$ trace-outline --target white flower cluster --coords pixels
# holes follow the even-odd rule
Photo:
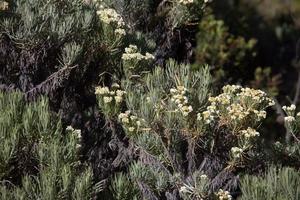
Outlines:
[[[118,117],[120,122],[124,125],[123,126],[129,135],[133,135],[137,133],[140,130],[142,122],[141,124],[141,121],[144,121],[139,119],[138,118],[138,117],[132,114],[129,110],[124,113],[120,113]]]
[[[186,95],[187,93],[187,89],[183,86],[177,86],[176,90],[175,88],[170,89],[170,91],[172,95],[171,101],[175,102],[178,107],[178,109],[183,115],[184,116],[189,116],[187,115],[193,111],[193,110],[192,106],[188,104],[188,99]]]
[[[81,147],[81,146],[80,142],[82,137],[81,132],[81,130],[79,129],[75,129],[71,126],[67,126],[66,129],[66,131],[71,132],[73,133],[71,134],[75,134],[78,141],[76,145],[76,147],[77,149]]]
[[[114,29],[116,30],[114,31],[116,35],[123,36],[127,35],[126,34],[126,33],[125,29],[121,28],[116,28],[118,29]]]
[[[204,200],[204,196],[208,196],[206,195],[206,191],[205,191],[203,186],[202,190],[203,188],[203,191],[199,191],[199,188],[202,188],[198,186],[196,182],[195,185],[187,184],[188,183],[183,183],[183,186],[180,187],[179,192],[182,197],[186,197],[190,197],[191,194],[198,194],[197,197],[198,200]],[[206,185],[209,181],[209,179],[207,175],[203,174],[201,174],[200,177],[202,183],[199,184],[204,185]],[[185,198],[182,199],[187,199],[188,198]]]
[[[7,10],[9,6],[9,3],[5,1],[0,1],[0,10]]]
[[[285,118],[284,116],[284,120],[286,123],[290,123],[295,121],[295,117],[291,116],[286,116]]]
[[[179,3],[186,5],[194,3],[194,0],[179,0]]]
[[[105,116],[110,118],[111,117],[115,117],[120,111],[122,103],[124,100],[126,92],[122,90],[121,90],[119,85],[115,83],[116,84],[112,84],[111,88],[106,87],[102,87],[100,86],[95,88],[95,92],[98,103],[98,105],[101,109]]]
[[[240,158],[243,152],[243,149],[238,147],[233,147],[232,146],[231,151],[233,158]]]
[[[104,9],[96,11],[100,18],[104,23],[112,25],[113,24],[117,24],[119,28],[120,27],[123,27],[125,24],[123,20],[122,16],[117,13],[116,10],[110,8],[106,8]]]
[[[258,132],[254,129],[250,127],[249,127],[245,130],[240,131],[242,135],[246,138],[251,138],[260,136],[260,133]]]
[[[239,95],[242,100],[243,98],[245,102],[246,101],[250,99],[252,99],[251,103],[261,104],[263,105],[270,106],[274,106],[275,104],[274,100],[270,99],[266,93],[260,90],[253,89],[249,88],[241,88],[241,92],[237,94],[238,97]]]
[[[101,86],[96,87],[95,92],[96,95],[101,96],[102,100],[103,98],[103,103],[107,104],[111,103],[120,104],[123,100],[126,93],[125,91],[118,89],[121,87],[116,83],[112,85],[112,90],[111,90],[107,87],[99,87]]]
[[[232,198],[232,197],[228,191],[223,191],[225,190],[220,189],[216,195],[217,195],[219,200],[231,200]]]
[[[282,108],[286,114],[288,116],[284,117],[285,126],[288,132],[292,133],[292,136],[298,141],[299,141],[298,137],[299,137],[300,121],[300,112],[296,112],[296,105],[293,104],[289,106],[283,106]]]
[[[99,16],[102,22],[103,22],[106,24],[115,26],[115,31],[114,31],[116,35],[118,35],[122,36],[126,35],[126,32],[124,28],[125,24],[125,23],[121,15],[116,12],[116,10],[110,8],[107,8],[99,10],[98,9],[97,13]]]
[[[213,122],[218,119],[221,123],[228,124],[228,123],[241,124],[241,122],[245,122],[252,119],[259,121],[266,118],[266,112],[264,109],[275,104],[272,99],[268,98],[266,93],[262,91],[249,88],[242,88],[241,86],[233,85],[228,85],[223,87],[223,93],[215,97],[210,97],[209,100],[210,104],[207,108],[202,114],[198,114],[198,120],[203,120],[207,125]]]
[[[296,120],[294,116],[295,116],[296,106],[293,104],[289,106],[283,106],[282,108],[285,112],[287,115],[284,119],[285,123],[291,123],[295,121]],[[300,112],[299,114],[298,112],[296,116],[298,117],[300,116]]]
[[[129,47],[125,48],[125,52],[122,56],[122,59],[125,60],[135,60],[139,61],[144,60],[153,60],[155,57],[151,54],[147,52],[145,55],[143,55],[139,52],[138,51],[138,47],[135,45],[129,45]]]
[[[283,106],[282,108],[285,112],[289,113],[292,112],[292,113],[296,110],[296,106],[293,104],[290,106]]]

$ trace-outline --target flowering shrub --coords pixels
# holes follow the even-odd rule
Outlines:
[[[228,85],[223,87],[221,94],[215,97],[208,97],[209,104],[204,112],[197,114],[197,119],[200,126],[206,126],[222,128],[222,127],[228,130],[232,136],[231,143],[227,145],[231,147],[230,151],[232,163],[234,165],[245,160],[245,158],[249,159],[249,154],[253,149],[256,140],[260,135],[256,129],[262,120],[266,118],[266,113],[265,109],[275,104],[273,100],[268,97],[267,94],[262,91],[248,88],[242,88],[241,86],[233,85]]]
[[[127,111],[124,113],[120,113],[118,117],[121,123],[122,123],[126,133],[127,133],[127,135],[131,137],[131,136],[135,136],[141,131],[142,127],[142,125],[143,119],[138,119],[138,117],[132,114],[131,115],[131,111]]]
[[[228,191],[225,191],[221,189],[216,193],[218,194],[216,194],[219,200],[231,200],[232,198],[232,197]]]
[[[227,5],[229,1],[219,1],[210,5],[210,0],[168,0],[164,1],[142,0],[51,0],[46,2],[35,0],[16,0],[0,6],[1,29],[0,40],[0,90],[9,91],[18,88],[24,93],[24,97],[18,93],[16,103],[13,96],[0,95],[0,108],[3,114],[0,118],[0,199],[126,199],[218,200],[226,200],[238,198],[241,187],[246,197],[253,191],[262,190],[252,185],[249,191],[245,190],[244,182],[238,182],[244,174],[260,174],[269,163],[277,163],[299,168],[300,153],[299,142],[299,114],[295,105],[281,109],[277,100],[275,109],[283,117],[287,131],[286,142],[275,130],[276,136],[271,137],[263,123],[273,118],[266,119],[267,109],[275,103],[264,91],[233,85],[226,85],[218,96],[211,96],[220,88],[211,86],[233,82],[240,78],[240,74],[221,83],[215,81],[242,65],[246,58],[254,56],[253,48],[255,40],[240,36],[240,31],[228,26],[228,21],[219,19],[218,13],[213,13],[214,7],[221,2]],[[46,101],[37,99],[40,94],[48,95],[52,109],[62,118],[62,123],[49,112]],[[256,82],[270,79],[270,71],[264,70],[261,74],[258,69]],[[298,104],[300,85],[293,102]],[[276,80],[269,80],[271,86]],[[276,28],[277,34],[284,35]],[[65,130],[61,128],[70,124]],[[238,0],[229,3],[237,4]],[[245,84],[248,80],[239,82]]]
[[[117,115],[120,111],[122,105],[123,99],[124,101],[124,96],[126,93],[125,91],[121,90],[119,85],[115,83],[112,86],[110,90],[108,87],[99,87],[101,86],[96,87],[95,92],[98,101],[98,105],[101,109],[104,114],[108,117],[113,117]]]
[[[296,114],[296,106],[292,104],[290,107],[283,106],[283,110],[287,113],[285,114],[289,115],[284,118],[284,122],[286,129],[287,133],[286,137],[286,141],[282,142],[277,141],[274,146],[275,146],[275,150],[278,151],[279,156],[286,155],[287,155],[287,159],[294,159],[298,160],[300,157],[300,148],[299,143],[300,145],[299,125],[299,113]]]
[[[187,200],[192,199],[204,199],[208,198],[209,179],[206,175],[199,172],[195,172],[197,173],[194,173],[191,179],[186,182],[188,183],[184,183],[179,190],[180,195],[184,200],[187,199]]]
[[[90,168],[84,163],[79,161],[79,149],[81,142],[81,131],[68,127],[63,137],[61,123],[59,118],[52,116],[46,98],[41,98],[37,101],[29,104],[25,103],[22,94],[18,92],[8,93],[4,93],[0,92],[0,110],[2,114],[0,118],[0,125],[1,129],[0,136],[0,146],[1,150],[0,157],[0,199],[5,199],[9,200],[18,199],[90,199],[92,192],[92,173]]]
[[[223,86],[223,93],[215,97],[208,97],[209,78],[206,74],[205,68],[201,71],[190,73],[188,64],[178,66],[172,60],[164,71],[158,68],[150,73],[141,75],[138,80],[134,79],[127,79],[122,82],[122,87],[126,89],[126,105],[131,110],[119,114],[119,120],[123,127],[126,134],[138,149],[139,158],[136,164],[131,169],[127,177],[131,186],[142,192],[144,187],[149,187],[155,196],[160,195],[162,184],[165,189],[176,187],[182,199],[204,199],[215,196],[219,199],[232,199],[231,193],[218,186],[219,190],[213,189],[214,176],[208,172],[208,176],[204,175],[208,171],[200,172],[196,166],[197,156],[195,152],[206,151],[213,154],[221,149],[222,143],[226,143],[226,147],[222,150],[221,159],[225,160],[224,168],[239,168],[256,158],[257,153],[256,142],[261,133],[256,130],[266,116],[266,108],[274,105],[274,101],[262,91],[234,85]],[[178,162],[188,162],[188,174],[186,178],[183,172],[179,170]],[[186,161],[180,154],[180,145],[183,141],[187,143]],[[167,180],[160,180],[156,175],[158,169],[162,170],[161,175]],[[149,177],[140,175],[142,169],[150,172]],[[220,128],[226,129],[221,136]],[[141,122],[148,128],[141,128]],[[138,182],[143,182],[144,186],[139,186]],[[222,141],[215,139],[222,136]],[[141,168],[137,170],[136,165]],[[136,195],[141,194],[137,191]],[[203,80],[198,82],[199,78]]]
[[[270,166],[262,176],[256,176],[246,175],[241,178],[241,185],[242,195],[240,199],[242,200],[265,199],[300,199],[299,182],[300,174],[298,170],[289,167],[285,167],[281,168],[280,167]]]
[[[288,106],[283,106],[282,108],[286,114],[287,116],[284,118],[285,124],[288,130],[293,132],[297,131],[297,122],[296,118],[300,117],[300,112],[298,113],[296,113],[296,107],[293,103],[292,105],[287,107]]]
[[[99,16],[101,22],[103,22],[102,25],[102,36],[107,46],[112,50],[115,48],[120,46],[124,37],[125,35],[126,37],[126,28],[125,23],[121,15],[117,13],[118,12],[114,9],[110,8],[105,4],[101,3],[103,4],[98,5],[97,15]]]
[[[210,1],[211,0],[172,0],[171,3],[171,8],[168,14],[168,22],[169,22],[172,29],[179,28],[179,27],[185,25],[183,24],[187,24],[193,20],[198,20],[201,15],[201,14],[206,6]]]
[[[124,70],[127,76],[129,77],[132,75],[136,75],[134,74],[141,70],[141,66],[145,67],[146,66],[147,66],[153,61],[155,57],[147,51],[145,55],[142,55],[139,51],[137,46],[135,45],[128,45],[130,46],[125,48],[125,52],[123,53],[122,57],[124,68]]]
[[[185,87],[181,86],[177,86],[177,89],[174,88],[170,89],[172,96],[171,100],[176,103],[177,107],[178,105],[178,110],[186,117],[189,113],[193,111],[193,110],[192,106],[188,105],[188,97],[186,96],[187,90]]]
[[[223,88],[223,93],[215,97],[211,97],[207,100],[209,100],[210,104],[207,108],[207,110],[202,113],[202,119],[199,115],[199,119],[202,120],[203,119],[206,124],[211,124],[216,123],[220,126],[226,125],[234,134],[239,134],[243,128],[247,127],[255,126],[261,122],[261,120],[266,118],[266,108],[275,104],[273,100],[268,97],[267,94],[262,91],[248,88],[243,88],[239,86],[233,85],[229,85],[224,87]]]

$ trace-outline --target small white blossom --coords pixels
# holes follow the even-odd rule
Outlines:
[[[147,52],[145,55],[145,59],[148,60],[152,60],[156,58],[151,54]]]
[[[198,121],[202,121],[203,119],[202,114],[200,113],[197,114],[197,119]]]
[[[255,137],[260,135],[260,133],[256,131],[256,130],[249,127],[248,126],[247,130],[243,130],[242,129],[241,134],[247,138]]]
[[[294,122],[295,120],[296,119],[292,116],[288,116],[284,118],[284,121],[288,123]]]
[[[136,45],[128,45],[130,46],[125,48],[125,53],[123,53],[122,58],[124,61],[131,60],[135,60],[139,61],[144,60],[153,60],[155,57],[151,54],[147,52],[145,55],[142,55],[139,51],[138,53],[138,49]]]
[[[108,9],[104,9],[97,11],[97,13],[99,16],[102,22],[104,22],[106,24],[111,24],[109,25],[115,24],[118,26],[116,27],[121,27],[125,25],[125,24],[122,17],[114,9],[106,8]]]
[[[185,193],[189,192],[189,191],[186,186],[182,186],[179,191],[181,193]]]
[[[204,174],[200,176],[200,178],[205,180],[208,179],[208,176]]]
[[[125,36],[126,34],[126,33],[125,29],[119,28],[118,27],[115,31],[115,34],[121,36]]]
[[[102,87],[98,86],[100,87],[96,87],[95,92],[95,94],[100,94],[101,95],[106,94],[110,92],[108,87]]]
[[[111,97],[104,97],[103,99],[104,103],[108,103],[112,102],[113,98]]]
[[[243,151],[244,150],[238,147],[232,147],[231,150],[231,152],[234,158],[240,158],[242,154]]]
[[[136,129],[134,127],[130,127],[127,129],[131,132],[132,132]]]
[[[186,5],[194,3],[194,0],[179,0],[179,3]]]
[[[119,96],[115,96],[114,98],[115,98],[116,103],[121,103],[123,101],[123,97]]]
[[[67,126],[66,129],[66,131],[74,131],[75,129],[71,126]]]
[[[228,191],[223,191],[225,190],[220,189],[217,194],[217,195],[219,199],[220,200],[231,200],[232,198],[232,197]]]
[[[129,123],[129,118],[126,117],[121,119],[122,123]]]

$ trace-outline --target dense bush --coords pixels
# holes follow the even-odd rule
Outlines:
[[[46,99],[42,98],[33,103],[28,104],[25,102],[22,94],[18,92],[6,93],[0,92],[0,106],[1,116],[0,120],[1,134],[1,139],[0,143],[1,151],[0,178],[1,182],[0,189],[0,195],[1,199],[90,199],[92,186],[92,174],[89,168],[78,160],[78,151],[80,147],[80,139],[81,135],[80,130],[75,130],[70,127],[63,136],[60,120],[52,117],[48,107],[48,103]]]
[[[290,20],[289,13],[284,10],[278,15],[263,12],[263,6],[268,4],[268,0],[262,2],[238,0],[217,1],[201,0],[42,0],[9,0],[0,2],[0,112],[0,187],[1,199],[162,199],[172,200],[181,199],[290,199],[297,199],[300,163],[299,132],[300,115],[297,111],[300,91],[300,80],[295,74],[299,73],[298,49],[296,42],[299,35],[296,19]],[[286,6],[277,1],[271,9],[278,10]],[[297,7],[293,6],[293,16],[297,16]],[[281,66],[289,67],[294,70],[286,70]],[[289,184],[295,185],[289,190]]]
[[[243,193],[242,200],[263,199],[300,199],[299,177],[299,172],[294,169],[290,168],[284,168],[278,169],[273,167],[268,170],[262,177],[248,176],[243,177],[241,181],[243,187],[241,188]]]

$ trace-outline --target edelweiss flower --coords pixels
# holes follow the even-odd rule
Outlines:
[[[7,10],[9,6],[9,3],[5,1],[0,1],[0,10]]]
[[[284,106],[282,107],[284,111],[288,112],[289,111],[295,111],[296,109],[296,107],[293,103],[292,105],[288,107],[286,106]]]
[[[177,110],[180,110],[184,117],[188,116],[193,110],[193,109],[191,105],[188,105],[188,97],[186,96],[187,90],[184,86],[177,86],[177,88],[171,88],[170,91],[171,95],[172,93],[171,101],[176,103],[178,108],[180,108]]]
[[[108,87],[102,87],[98,86],[100,87],[96,87],[95,92],[95,94],[100,94],[101,95],[106,94],[110,92]]]
[[[123,101],[123,97],[119,96],[115,96],[114,98],[115,98],[116,103],[121,103]]]
[[[220,200],[231,200],[232,198],[232,197],[228,191],[223,191],[225,190],[220,189],[217,194],[217,195],[219,199]]]
[[[108,8],[106,9],[104,9],[97,11],[97,13],[100,17],[101,21],[107,24],[117,24],[117,25],[119,28],[125,25],[125,24],[121,16],[122,15],[119,15],[116,11],[116,10]]]
[[[155,57],[151,54],[147,52],[145,56],[138,52],[138,49],[136,45],[128,45],[130,46],[125,48],[125,52],[122,56],[122,59],[125,60],[139,60],[137,61],[146,60],[153,60]]]
[[[220,119],[219,120],[230,128],[237,130],[242,129],[243,123],[247,121],[255,124],[259,121],[265,118],[267,113],[264,109],[270,105],[274,105],[274,101],[272,99],[268,98],[266,93],[262,91],[249,88],[243,88],[237,85],[227,85],[223,87],[223,93],[215,97],[209,97],[208,101],[211,103],[203,113],[203,117],[206,123],[210,123],[214,120]],[[238,124],[241,124],[241,127],[237,127]]]
[[[208,179],[208,176],[204,174],[199,177],[202,179]]]
[[[125,29],[119,28],[118,27],[115,31],[115,35],[116,34],[120,36],[125,36],[126,34],[126,33]]]
[[[249,127],[247,130],[242,130],[241,133],[242,134],[247,138],[255,137],[260,135],[260,133],[256,131],[256,130]]]
[[[127,129],[131,132],[132,132],[136,129],[134,127],[130,127]]]
[[[189,192],[189,191],[186,186],[182,186],[179,191],[181,193],[185,193]]]
[[[103,99],[104,103],[108,103],[112,102],[113,98],[111,97],[104,97]]]
[[[243,151],[244,150],[238,147],[232,147],[231,150],[231,152],[234,158],[240,158]]]
[[[295,120],[296,119],[292,116],[288,116],[284,118],[284,121],[288,123],[294,122]]]
[[[138,117],[134,115],[132,115],[130,111],[126,111],[125,113],[120,113],[119,115],[119,119],[123,124],[123,126],[129,135],[133,133],[136,133],[139,129],[141,125],[141,121],[145,121],[142,119],[138,119]]]
[[[194,0],[179,0],[179,3],[181,3],[185,5],[194,3]]]

